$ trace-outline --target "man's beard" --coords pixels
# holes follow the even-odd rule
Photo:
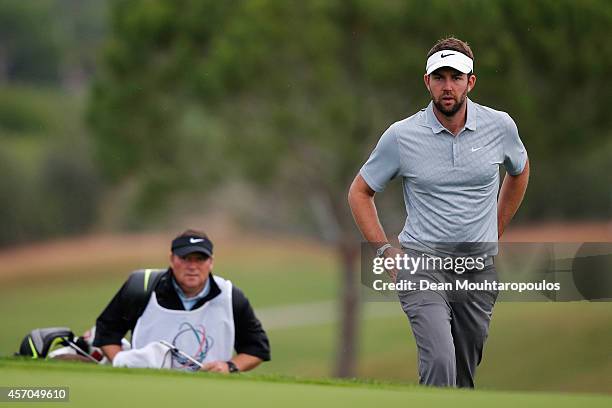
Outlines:
[[[451,117],[455,115],[461,108],[465,102],[467,94],[467,88],[459,98],[459,101],[455,100],[455,102],[450,108],[446,108],[442,102],[442,97],[446,96],[444,95],[437,100],[432,98],[433,102],[436,107],[441,113],[447,117]]]

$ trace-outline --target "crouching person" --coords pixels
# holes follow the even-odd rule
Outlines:
[[[153,368],[199,369],[215,372],[228,373],[252,370],[263,361],[270,361],[270,350],[268,338],[244,293],[229,281],[212,274],[213,262],[213,244],[205,233],[193,230],[187,230],[175,238],[171,243],[170,266],[167,270],[144,270],[133,273],[124,284],[97,319],[94,346],[100,347],[114,366]],[[122,351],[121,340],[128,331],[132,331],[132,350]]]

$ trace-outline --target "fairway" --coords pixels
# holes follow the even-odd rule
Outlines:
[[[333,375],[336,358],[339,310],[336,298],[338,291],[337,266],[326,248],[287,239],[281,247],[274,241],[256,244],[246,241],[220,242],[218,272],[245,290],[268,332],[272,348],[272,360],[257,369],[255,374],[325,378]],[[610,357],[612,306],[608,303],[571,302],[549,303],[528,303],[500,302],[495,310],[484,358],[478,370],[476,384],[480,390],[612,393],[612,364]],[[118,237],[116,245],[88,243],[94,250],[84,251],[84,242],[76,241],[49,252],[66,254],[39,265],[41,258],[32,253],[46,253],[45,247],[0,254],[5,263],[0,265],[0,307],[3,329],[0,333],[0,356],[9,356],[16,351],[24,335],[35,327],[68,326],[80,333],[89,328],[130,271],[140,266],[164,266],[164,246],[157,248],[154,241],[141,255],[143,260],[122,257],[122,239]],[[411,384],[418,383],[416,345],[406,318],[396,302],[364,302],[361,306],[357,374],[362,379],[388,380]],[[92,256],[68,257],[72,253],[87,254]],[[231,247],[238,242],[236,250],[221,249]]]
[[[510,393],[506,392],[442,390],[392,383],[368,383],[353,381],[322,380],[312,381],[278,377],[266,377],[254,375],[222,376],[201,373],[195,374],[164,371],[117,369],[80,364],[59,362],[14,361],[3,359],[0,363],[0,383],[4,386],[70,386],[70,406],[104,407],[113,406],[145,406],[150,407],[187,406],[246,406],[263,407],[290,406],[294,407],[335,406],[367,407],[378,406],[398,406],[461,407],[497,406],[501,407],[538,406],[572,407],[576,406],[609,407],[612,403],[612,397],[599,395],[573,394]],[[60,406],[65,403],[54,403],[53,406]]]
[[[284,407],[337,408],[612,407],[612,122],[606,96],[612,94],[608,71],[612,64],[612,0],[564,1],[419,0],[357,1],[58,0],[0,1],[0,187],[0,408],[34,406],[166,408]]]

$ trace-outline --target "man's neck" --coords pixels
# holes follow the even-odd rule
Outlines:
[[[209,277],[201,286],[195,289],[191,289],[187,288],[187,289],[182,286],[175,280],[177,286],[183,293],[187,298],[192,298],[194,297],[204,290],[208,282]]]
[[[204,289],[205,285],[205,284],[200,287],[196,289],[192,289],[186,290],[183,287],[179,286],[187,298],[191,298],[197,295]]]
[[[437,107],[433,104],[433,111],[436,117],[441,124],[455,136],[462,130],[465,125],[467,118],[467,99],[458,111],[453,115],[449,117],[440,112]]]

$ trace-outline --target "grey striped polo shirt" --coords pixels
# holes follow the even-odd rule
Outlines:
[[[514,122],[508,114],[475,103],[467,98],[467,119],[464,127],[456,137],[440,123],[434,114],[432,103],[412,116],[393,124],[385,131],[360,173],[368,185],[376,192],[382,191],[388,182],[396,177],[401,177],[407,215],[404,227],[399,236],[400,244],[404,247],[436,254],[485,253],[489,255],[497,255],[497,195],[499,187],[499,166],[503,165],[509,174],[517,175],[522,172],[527,160],[527,154]],[[473,250],[474,246],[466,243],[486,243],[486,250]]]

